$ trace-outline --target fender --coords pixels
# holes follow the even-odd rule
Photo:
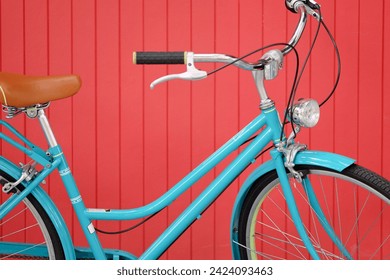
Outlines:
[[[58,209],[54,203],[45,191],[39,186],[32,191],[32,195],[40,202],[41,202],[42,206],[47,213],[59,235],[60,240],[64,250],[65,259],[76,259],[74,246],[68,229],[65,222]],[[2,170],[7,173],[14,178],[19,178],[21,173],[21,169],[11,162],[4,157],[0,156],[0,165]]]
[[[269,160],[254,170],[245,181],[240,190],[236,198],[232,213],[231,224],[231,246],[233,255],[233,259],[240,259],[239,251],[237,243],[238,238],[236,230],[238,227],[239,214],[240,214],[242,205],[247,193],[254,182],[265,174],[275,169],[273,160]],[[311,165],[325,167],[340,172],[354,163],[355,160],[344,156],[328,152],[314,151],[301,151],[296,156],[294,163],[302,165]]]

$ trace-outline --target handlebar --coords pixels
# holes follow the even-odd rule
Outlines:
[[[263,60],[259,62],[251,63],[233,56],[225,54],[195,54],[191,52],[133,52],[133,60],[134,64],[187,64],[187,72],[176,75],[168,75],[166,79],[160,78],[158,82],[162,82],[177,78],[183,78],[187,80],[192,80],[188,73],[196,73],[196,74],[193,80],[207,77],[207,72],[205,76],[204,74],[206,72],[197,70],[192,64],[196,62],[201,62],[220,63],[231,64],[242,69],[252,71],[264,67],[263,63],[268,62]],[[312,9],[314,1],[310,0],[286,0],[286,6],[290,9],[300,14],[300,18],[294,33],[289,42],[284,48],[280,50],[283,56],[287,55],[298,43],[303,33],[307,22],[308,14],[320,21],[319,15]],[[197,72],[202,72],[204,73],[201,75]]]
[[[307,11],[305,7],[305,6],[302,5],[298,6],[298,7],[300,14],[300,19],[297,26],[295,31],[287,46],[282,50],[282,52],[284,56],[288,54],[292,49],[291,45],[292,46],[295,47],[299,41],[305,28],[307,20]]]
[[[136,64],[187,64],[186,55],[187,57],[188,52],[181,51],[183,52],[133,52],[133,63]],[[193,54],[194,58],[194,62],[206,62],[223,63],[227,64],[232,63],[237,59],[236,57],[224,54]],[[234,63],[236,66],[245,70],[253,70],[255,65],[247,62],[243,60],[239,60]]]

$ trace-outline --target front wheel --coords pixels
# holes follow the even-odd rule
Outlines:
[[[387,180],[372,172],[357,165],[353,165],[340,172],[314,166],[301,166],[297,165],[295,169],[308,177],[327,220],[353,259],[390,259],[390,184]],[[248,192],[244,201],[240,215],[238,227],[238,243],[241,259],[310,259],[310,256],[298,234],[288,210],[276,171],[271,171],[256,181]],[[344,255],[332,241],[322,226],[316,213],[311,206],[305,192],[305,180],[300,184],[289,174],[290,182],[304,226],[313,245],[321,259],[345,259]]]

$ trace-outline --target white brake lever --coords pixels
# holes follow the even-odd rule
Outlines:
[[[207,77],[207,72],[205,71],[198,70],[194,65],[194,56],[193,52],[187,52],[186,55],[186,63],[187,71],[179,74],[173,74],[161,77],[157,79],[151,83],[150,88],[153,89],[157,84],[165,82],[171,80],[175,79],[192,80],[199,80]]]

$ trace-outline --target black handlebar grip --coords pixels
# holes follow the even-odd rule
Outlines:
[[[186,52],[134,52],[133,55],[133,63],[136,64],[185,64],[186,60],[185,56]]]

